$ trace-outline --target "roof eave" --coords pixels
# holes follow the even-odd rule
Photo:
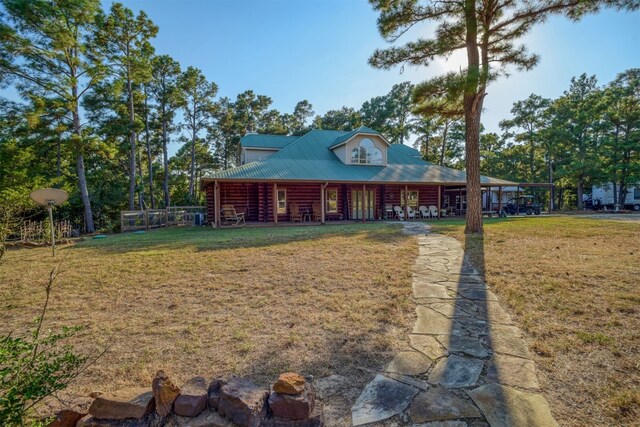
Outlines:
[[[457,186],[465,186],[467,181],[377,181],[355,180],[335,180],[329,179],[313,180],[301,179],[271,178],[227,178],[203,177],[201,180],[201,187],[208,183],[216,182],[240,182],[251,183],[268,182],[272,183],[281,182],[304,183],[320,183],[349,184],[391,185],[424,185]],[[513,186],[518,184],[505,181],[500,182],[486,183],[481,183],[481,187]]]
[[[345,141],[341,142],[330,147],[328,148],[331,150],[346,144],[354,138],[359,135],[362,135],[373,136],[381,138],[387,145],[387,146],[391,146],[391,144],[382,134],[366,132],[357,132]]]

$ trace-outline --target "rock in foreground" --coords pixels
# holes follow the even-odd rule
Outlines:
[[[258,427],[267,414],[266,400],[268,395],[268,391],[255,385],[251,380],[244,378],[233,378],[220,387],[220,397],[218,407],[219,413],[242,427]]]
[[[281,374],[276,382],[273,386],[273,391],[280,394],[292,395],[296,395],[302,393],[305,389],[305,379],[300,374],[291,372]]]
[[[180,388],[176,386],[162,370],[159,370],[154,377],[152,384],[152,389],[156,407],[156,412],[162,417],[167,416],[171,411],[175,400],[180,393]]]
[[[206,379],[202,377],[194,377],[187,382],[182,388],[180,395],[175,399],[174,406],[174,411],[178,416],[195,417],[205,410],[207,406],[208,390],[208,385]]]
[[[296,395],[282,394],[275,391],[275,386],[268,399],[269,407],[275,417],[290,420],[303,420],[309,418],[314,409],[315,401],[315,395],[310,385],[307,385],[302,393]]]
[[[136,419],[140,419],[154,410],[154,400],[152,392],[145,389],[129,389],[110,394],[103,394],[99,396],[94,400],[89,408],[89,414],[95,418],[102,419],[114,419],[118,420],[130,418]]]

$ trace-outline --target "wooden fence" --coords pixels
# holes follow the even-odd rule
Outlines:
[[[49,220],[43,221],[35,221],[27,220],[20,224],[20,241],[27,243],[50,241],[51,236]],[[70,220],[63,220],[61,221],[54,221],[55,235],[57,240],[66,239],[70,238],[72,233],[72,228]]]
[[[121,232],[127,231],[144,230],[155,228],[180,225],[195,225],[196,221],[196,215],[201,214],[204,218],[206,211],[206,207],[202,206],[175,206],[165,209],[150,209],[135,211],[121,211]]]

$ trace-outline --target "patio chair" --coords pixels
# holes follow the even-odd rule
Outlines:
[[[395,215],[396,218],[402,221],[403,220],[405,219],[405,215],[403,209],[399,206],[394,206],[393,208]]]
[[[245,214],[236,212],[234,205],[228,204],[224,204],[222,207],[222,219],[224,223],[233,225],[235,226],[241,223],[246,225],[245,218]]]
[[[411,219],[415,219],[415,212],[411,206],[407,206],[407,210],[408,218]]]
[[[321,204],[318,202],[314,202],[312,205],[313,221],[316,222],[321,221]]]
[[[418,208],[422,219],[423,218],[430,218],[431,216],[430,212],[426,206],[422,205]]]
[[[385,207],[385,218],[388,219],[393,219],[394,215],[394,213],[393,206],[390,204],[386,204]]]
[[[431,217],[436,218],[438,217],[438,208],[435,206],[430,204],[429,209]]]
[[[290,203],[289,207],[290,215],[290,221],[293,222],[299,221],[302,222],[302,215],[297,204],[298,203]]]

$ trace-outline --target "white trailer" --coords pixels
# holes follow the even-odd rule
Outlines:
[[[613,184],[609,183],[598,186],[594,185],[592,191],[592,199],[594,208],[615,209],[614,198],[614,188]],[[636,211],[640,211],[640,184],[627,186],[627,193],[623,208],[628,209],[632,209]],[[619,191],[617,185],[615,191]]]

